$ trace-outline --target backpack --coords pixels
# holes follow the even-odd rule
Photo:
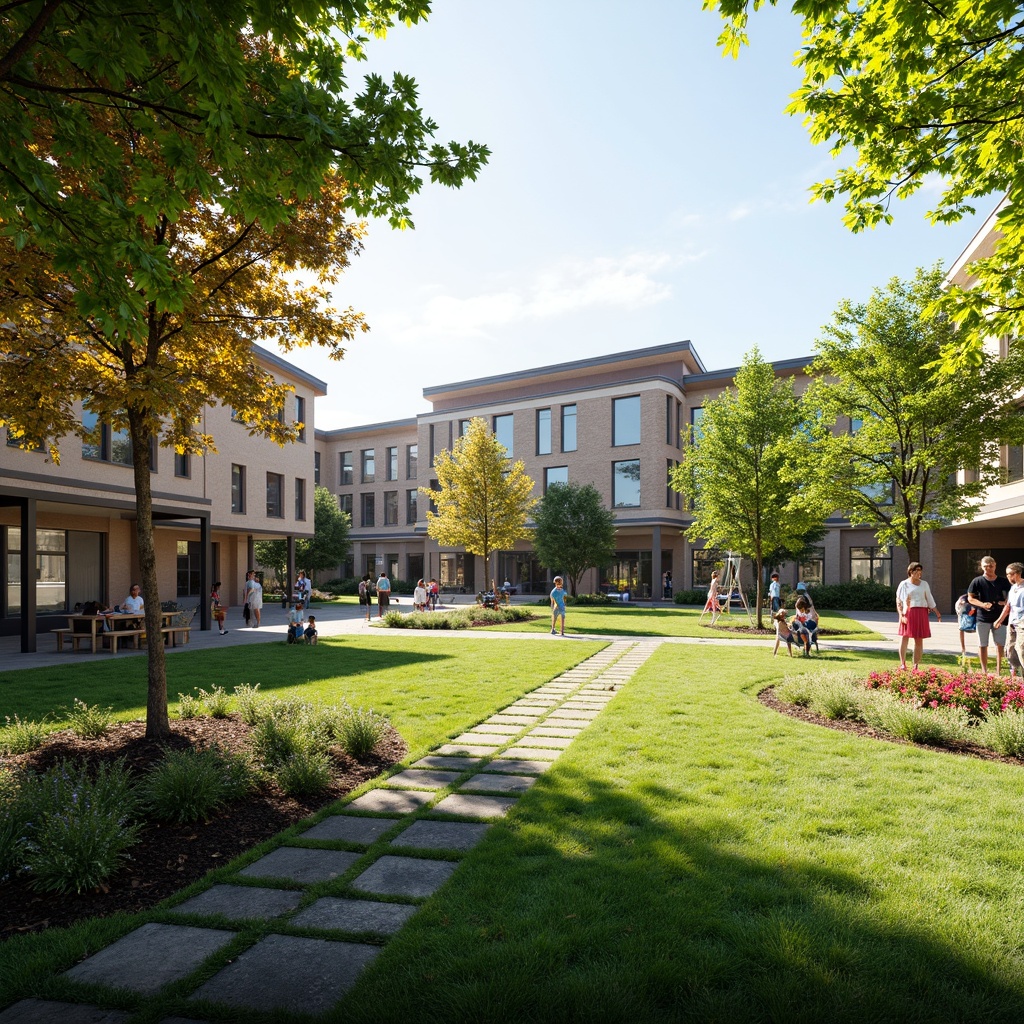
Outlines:
[[[366,581],[362,580],[359,584],[358,589],[358,593],[360,598],[365,598],[367,593],[367,589]]]

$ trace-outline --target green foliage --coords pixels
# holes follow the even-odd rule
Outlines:
[[[467,607],[453,611],[436,613],[416,612],[406,615],[396,611],[390,611],[385,614],[382,621],[386,627],[400,629],[447,630],[471,628],[474,618]]]
[[[690,590],[679,590],[675,591],[673,599],[675,604],[686,605],[701,605],[705,604],[707,597],[707,589],[692,589]]]
[[[964,708],[952,706],[933,708],[919,708],[880,689],[863,692],[861,699],[861,712],[865,722],[892,735],[915,743],[945,745],[969,738],[969,712]]]
[[[986,715],[979,724],[973,738],[976,742],[1005,756],[1018,757],[1024,756],[1024,711],[1008,710]]]
[[[36,749],[42,745],[48,731],[43,723],[30,720],[22,720],[16,713],[13,718],[5,716],[6,725],[0,729],[0,754],[7,755],[14,755],[26,753]]]
[[[21,796],[21,789],[27,774],[0,768],[0,883],[23,867],[24,863],[24,854],[23,845],[33,810],[28,799]]]
[[[567,595],[566,599],[566,603],[577,607],[599,607],[610,606],[620,604],[620,602],[613,601],[611,597],[606,594],[600,593],[594,593],[590,594],[583,594]],[[546,599],[543,603],[547,605],[550,599]]]
[[[331,784],[331,760],[326,754],[307,748],[299,748],[275,765],[273,772],[275,778],[282,791],[289,795],[299,797],[315,796],[324,792]]]
[[[815,609],[838,609],[853,610],[892,611],[895,607],[895,592],[893,588],[872,580],[852,580],[845,583],[815,586],[811,594]]]
[[[221,719],[227,717],[230,710],[231,698],[221,686],[215,686],[210,691],[200,688],[198,691],[199,699],[207,712],[211,717]]]
[[[113,707],[102,708],[98,705],[89,705],[78,698],[74,698],[71,709],[65,709],[65,717],[72,731],[81,738],[90,739],[98,739],[105,735],[109,730],[113,722]]]
[[[351,527],[351,517],[340,509],[337,497],[328,489],[317,485],[314,494],[314,536],[310,538],[298,538],[295,544],[295,563],[297,568],[305,569],[312,580],[317,572],[337,567],[346,558],[349,548],[349,534]],[[284,581],[286,589],[290,586],[287,576],[287,543],[282,540],[260,541],[255,544],[255,556],[258,564],[271,568],[279,581]]]
[[[259,692],[260,684],[242,684],[234,687],[234,697],[240,716],[245,723],[251,726],[256,724],[261,716],[261,710],[266,698]]]
[[[160,761],[148,773],[140,785],[139,796],[148,816],[163,821],[186,823],[208,819],[213,812],[225,804],[244,795],[252,786],[252,774],[244,759],[213,746],[205,749],[168,750]]]
[[[616,548],[614,513],[605,507],[599,491],[591,484],[552,484],[533,510],[535,529],[533,545],[540,564],[566,577],[571,595],[575,597],[578,579],[590,568],[607,566],[613,561]]]
[[[369,755],[391,727],[388,718],[369,709],[357,708],[347,708],[339,719],[337,731],[337,741],[350,756],[359,759]]]
[[[201,716],[203,708],[201,700],[192,694],[178,693],[179,703],[178,710],[179,718],[186,720],[194,719]]]

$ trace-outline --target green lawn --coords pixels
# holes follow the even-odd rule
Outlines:
[[[752,638],[743,634],[699,624],[701,613],[699,608],[679,606],[656,608],[644,605],[626,606],[571,606],[567,607],[566,632],[572,634],[722,638]],[[881,635],[836,611],[819,611],[821,628],[829,632],[824,638],[842,640],[881,640]],[[514,623],[486,628],[498,631],[529,632],[546,632],[550,630],[550,616],[544,605],[534,605],[542,617],[531,622]],[[721,625],[750,625],[745,613],[734,613],[719,620]],[[769,625],[769,618],[766,614],[765,625]]]

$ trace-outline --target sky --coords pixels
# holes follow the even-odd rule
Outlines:
[[[334,303],[364,312],[372,330],[353,340],[340,364],[317,350],[298,350],[285,357],[328,384],[328,396],[316,401],[316,426],[329,429],[407,418],[430,410],[423,388],[688,339],[708,370],[736,367],[755,344],[768,360],[806,356],[841,299],[865,300],[893,276],[910,277],[918,266],[954,262],[995,205],[980,205],[976,215],[951,226],[931,225],[926,218],[935,185],[895,207],[895,223],[855,235],[842,226],[843,204],[810,203],[809,187],[839,167],[784,108],[801,79],[791,62],[800,45],[800,25],[787,8],[762,10],[750,20],[751,45],[734,61],[715,46],[721,19],[694,0],[640,0],[629,7],[606,0],[436,0],[429,20],[369,43],[370,60],[353,71],[404,72],[418,81],[423,110],[438,124],[437,139],[484,142],[493,152],[478,179],[455,190],[427,183],[411,204],[416,230],[396,231],[384,221],[370,221],[365,246],[335,289]]]

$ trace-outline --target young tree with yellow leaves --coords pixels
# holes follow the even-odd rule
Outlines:
[[[418,488],[435,506],[437,511],[427,511],[427,527],[429,536],[443,546],[462,546],[469,552],[483,557],[486,572],[490,575],[490,556],[492,552],[511,548],[517,540],[528,536],[527,519],[536,501],[531,495],[535,482],[526,475],[521,460],[510,464],[505,447],[500,443],[482,418],[473,418],[463,436],[455,442],[453,450],[442,449],[433,464],[440,490]],[[489,587],[494,590],[495,582],[491,577]]]

